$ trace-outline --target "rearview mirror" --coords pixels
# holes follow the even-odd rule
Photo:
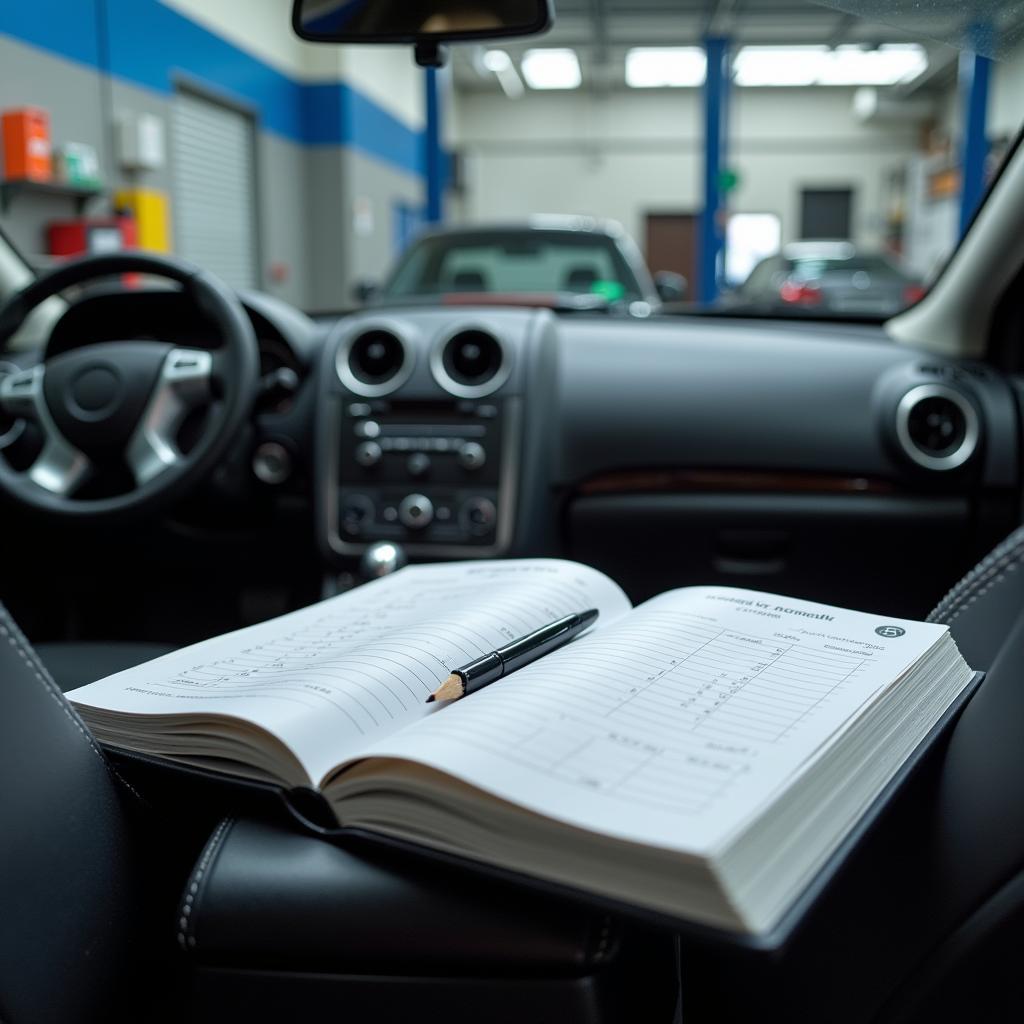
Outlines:
[[[292,20],[293,28],[300,37],[310,41],[344,43],[406,43],[427,44],[531,35],[546,30],[551,24],[551,0],[371,0],[294,0]]]

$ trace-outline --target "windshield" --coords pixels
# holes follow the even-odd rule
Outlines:
[[[382,292],[381,299],[461,293],[536,294],[559,292],[602,296],[611,302],[642,299],[639,283],[613,239],[596,233],[564,231],[552,232],[526,228],[515,231],[456,233],[426,238],[412,245]]]
[[[288,0],[132,0],[107,18],[109,0],[53,0],[47,4],[0,3],[0,230],[34,270],[80,255],[136,246],[196,263],[237,289],[264,291],[310,313],[334,316],[370,303],[533,305],[569,312],[638,316],[686,314],[883,321],[925,295],[960,242],[1021,127],[1024,90],[1024,21],[1019,0],[767,0],[684,4],[661,0],[557,0],[555,25],[545,35],[452,45],[444,69],[418,67],[410,46],[315,46],[291,33]],[[0,241],[0,297],[17,287],[25,272]],[[384,18],[389,5],[366,0]]]

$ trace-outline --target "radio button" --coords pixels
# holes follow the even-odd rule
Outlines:
[[[373,420],[364,420],[356,423],[354,427],[354,432],[357,437],[370,439],[374,439],[380,436],[381,430],[379,423]]]
[[[494,527],[497,515],[495,505],[487,498],[472,498],[465,502],[460,511],[460,523],[465,530],[475,536],[482,536],[490,532]]]
[[[383,452],[381,447],[376,441],[365,441],[356,448],[355,455],[355,459],[359,465],[365,468],[370,468],[378,464],[382,457]]]
[[[421,452],[417,452],[409,456],[406,463],[407,472],[413,477],[422,477],[428,474],[431,467],[431,461],[428,455]]]
[[[434,518],[434,510],[432,502],[425,495],[413,493],[405,497],[399,505],[398,516],[401,523],[410,529],[425,529]]]
[[[347,534],[355,536],[361,533],[364,526],[368,523],[372,523],[374,516],[374,505],[366,496],[358,494],[352,494],[345,499],[342,505],[339,518],[341,527]]]
[[[481,468],[486,461],[486,453],[483,447],[479,444],[475,442],[466,442],[458,449],[458,461],[463,468],[469,470],[476,470]]]

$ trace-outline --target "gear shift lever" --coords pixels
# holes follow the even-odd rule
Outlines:
[[[368,581],[386,576],[404,567],[408,563],[408,558],[404,549],[400,544],[384,541],[378,541],[368,546],[361,557],[359,567],[359,573],[364,581]]]

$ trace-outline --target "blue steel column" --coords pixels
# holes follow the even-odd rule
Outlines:
[[[961,176],[960,235],[965,233],[984,192],[985,186],[985,168],[988,152],[986,126],[991,60],[979,54],[963,50],[959,58],[958,73],[962,111]]]
[[[719,278],[724,248],[724,225],[723,221],[724,201],[720,180],[725,161],[730,77],[729,72],[729,40],[718,37],[707,37],[705,41],[707,67],[704,94],[704,205],[701,217],[699,268],[699,299],[702,304],[714,303],[719,294]]]
[[[424,155],[426,187],[426,200],[425,219],[428,224],[439,224],[443,219],[443,205],[446,174],[445,157],[442,140],[440,82],[437,68],[429,67],[425,71],[425,88],[426,124],[424,138]]]

